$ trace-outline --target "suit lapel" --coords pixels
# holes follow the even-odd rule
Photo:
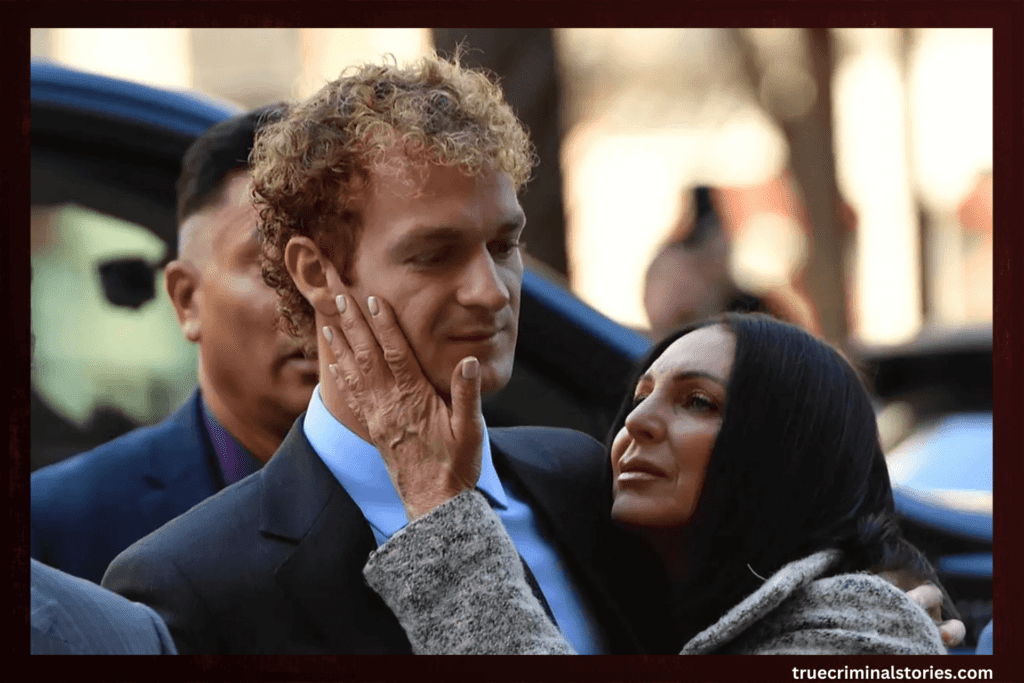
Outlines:
[[[260,527],[262,533],[295,542],[295,548],[280,566],[276,575],[278,585],[308,621],[323,652],[336,654],[407,653],[411,650],[402,628],[385,604],[365,583],[362,573],[368,555],[376,546],[371,529],[356,504],[338,483],[308,442],[301,427],[304,416],[300,416],[275,456],[264,469]]]
[[[148,449],[142,462],[144,467],[142,478],[146,485],[145,491],[139,498],[139,503],[152,528],[156,528],[218,491],[221,484],[213,462],[214,454],[200,416],[200,398],[198,388],[183,405],[162,423],[154,428],[160,430],[159,436],[147,440]]]

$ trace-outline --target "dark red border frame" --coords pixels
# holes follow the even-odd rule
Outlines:
[[[211,2],[138,0],[74,2],[63,0],[28,2],[0,2],[0,62],[6,147],[0,214],[8,216],[7,254],[0,272],[0,300],[8,305],[9,353],[0,367],[7,385],[10,455],[8,524],[13,604],[9,670],[44,679],[57,676],[101,680],[291,681],[296,680],[372,681],[418,679],[454,681],[530,681],[792,680],[792,667],[849,667],[992,668],[997,681],[1024,680],[1024,664],[1011,652],[1024,638],[1024,590],[1018,576],[1024,564],[1021,539],[1024,497],[1018,487],[1024,486],[1024,337],[1024,217],[1021,209],[1024,103],[1024,4],[1018,0],[944,1],[927,0],[749,1],[738,2],[552,1],[457,2],[395,1],[328,3],[309,1],[244,0]],[[29,27],[104,27],[236,27],[429,26],[443,23],[460,26],[585,26],[589,27],[760,26],[994,27],[995,193],[997,200],[994,259],[995,539],[995,648],[1001,654],[982,658],[826,658],[822,657],[742,658],[677,657],[479,658],[332,657],[28,658],[28,412],[30,344],[28,194],[29,139],[28,88]]]

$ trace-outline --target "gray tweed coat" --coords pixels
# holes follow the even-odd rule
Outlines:
[[[525,580],[517,551],[482,494],[469,490],[409,524],[371,555],[364,569],[365,579],[395,613],[417,654],[574,654],[570,645],[548,618]],[[757,590],[686,644],[680,654],[945,654],[937,627],[925,611],[897,588],[872,574],[845,574],[819,579],[840,558],[839,551],[823,551],[785,565]]]

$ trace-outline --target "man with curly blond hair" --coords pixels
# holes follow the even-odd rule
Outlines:
[[[181,652],[193,654],[408,653],[411,649],[400,624],[362,578],[367,555],[408,522],[403,507],[365,425],[349,406],[346,385],[330,371],[336,361],[328,328],[345,329],[352,316],[394,315],[425,376],[448,404],[453,372],[470,355],[483,393],[500,390],[511,379],[523,273],[521,233],[526,222],[518,198],[536,160],[528,135],[489,75],[431,55],[405,68],[388,62],[349,69],[306,101],[291,106],[281,120],[260,130],[251,161],[264,255],[263,277],[279,294],[282,326],[318,357],[321,381],[308,406],[266,468],[200,505],[130,548],[112,563],[103,584],[129,598],[150,605],[165,619]],[[635,652],[635,641],[616,607],[612,583],[594,569],[605,565],[609,492],[603,481],[603,446],[577,431],[546,428],[491,428],[486,426],[479,485],[517,545],[533,589],[579,653]],[[353,341],[357,359],[366,351]]]

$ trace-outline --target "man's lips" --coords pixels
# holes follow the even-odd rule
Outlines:
[[[317,360],[307,359],[300,349],[296,350],[283,356],[281,360],[281,365],[289,365],[299,369],[307,373],[317,373],[319,369]]]
[[[487,329],[483,329],[467,331],[461,331],[457,334],[448,335],[448,340],[455,342],[467,342],[476,343],[488,341],[492,339],[502,332],[504,328],[491,328]]]

